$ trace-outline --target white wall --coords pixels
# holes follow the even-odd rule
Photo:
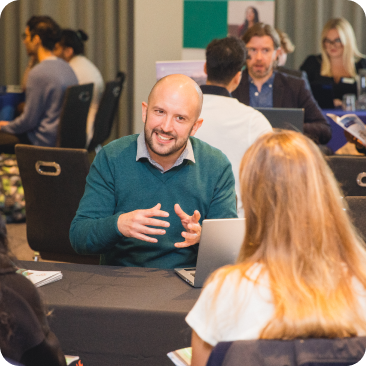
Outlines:
[[[143,127],[143,123],[141,117],[141,105],[142,101],[147,101],[148,94],[156,81],[155,70],[155,61],[174,60],[180,60],[182,55],[183,23],[183,0],[134,0],[134,90],[133,113],[134,118],[133,129],[133,133],[140,133]]]

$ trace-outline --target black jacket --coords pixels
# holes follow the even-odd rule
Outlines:
[[[306,88],[304,80],[290,75],[277,72],[276,71],[273,86],[273,108],[305,108],[304,127],[304,133],[315,142],[319,144],[326,144],[331,138],[331,128],[322,113],[310,90]],[[236,98],[241,102],[247,105],[250,105],[248,73],[246,69],[243,73],[241,81],[237,89],[232,92],[232,96]]]

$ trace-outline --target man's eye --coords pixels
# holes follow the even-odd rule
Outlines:
[[[179,116],[176,118],[180,121],[184,121],[186,119],[184,117],[180,116]]]

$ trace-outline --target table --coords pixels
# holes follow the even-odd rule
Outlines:
[[[50,326],[60,341],[65,354],[79,355],[85,366],[117,365],[130,366],[174,366],[166,355],[169,351],[190,346],[191,330],[184,320],[185,316],[193,306],[200,293],[200,289],[193,288],[182,280],[171,270],[68,264],[64,263],[28,262],[23,261],[19,264],[24,268],[38,270],[62,270],[63,279],[39,288],[47,307],[52,313],[49,318]]]
[[[4,94],[0,94],[0,120],[4,120],[9,121],[13,120],[15,115],[15,112],[17,105],[25,100],[25,93],[6,93]]]
[[[332,132],[332,137],[330,141],[329,141],[327,145],[333,152],[337,152],[336,151],[347,143],[347,141],[344,134],[344,130],[331,119],[330,117],[326,116],[327,113],[331,113],[341,117],[346,114],[356,114],[366,125],[366,111],[364,110],[348,111],[344,111],[340,109],[323,109],[322,112],[329,122],[331,126]]]

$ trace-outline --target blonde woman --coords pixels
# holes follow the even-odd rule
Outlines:
[[[311,84],[314,96],[317,100],[321,108],[337,107],[342,105],[341,101],[344,94],[348,93],[357,94],[357,86],[355,78],[359,70],[366,67],[366,60],[364,55],[358,50],[354,32],[349,22],[343,18],[335,18],[328,21],[324,26],[321,37],[321,55],[312,55],[307,58],[301,66],[300,69],[307,72],[309,81]],[[333,99],[333,106],[329,104],[326,89],[331,90]]]
[[[204,366],[212,349],[218,342],[255,339],[288,339],[314,337],[352,337],[366,334],[366,250],[350,221],[334,177],[317,146],[303,135],[292,131],[274,130],[274,132],[263,135],[247,150],[240,167],[240,175],[243,206],[246,214],[246,233],[237,264],[219,269],[208,280],[197,302],[186,319],[192,330],[193,366]]]

